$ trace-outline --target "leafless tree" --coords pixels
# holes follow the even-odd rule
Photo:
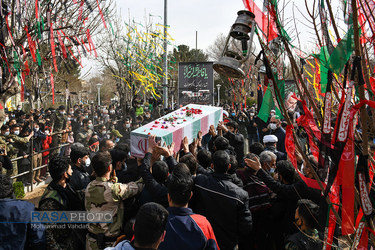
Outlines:
[[[51,86],[53,77],[62,65],[70,60],[74,60],[80,64],[83,56],[88,53],[97,53],[92,38],[97,32],[99,27],[106,26],[105,20],[107,16],[111,15],[111,10],[112,1],[100,0],[77,0],[69,1],[65,0],[37,1],[3,0],[0,15],[0,44],[1,78],[0,103],[3,107],[8,98],[19,93],[24,82],[29,81],[32,89],[40,89],[43,84]],[[0,109],[0,121],[4,116],[4,109]]]

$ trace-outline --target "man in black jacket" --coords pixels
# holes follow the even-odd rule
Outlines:
[[[237,244],[242,249],[247,249],[248,240],[252,227],[252,217],[248,205],[248,194],[242,189],[231,182],[231,177],[226,173],[230,167],[230,160],[229,156],[225,151],[219,150],[213,156],[214,173],[210,175],[199,175],[195,178],[194,197],[193,195],[192,207],[195,213],[201,214],[207,217],[212,226],[219,245],[220,249],[236,249]]]
[[[244,137],[243,135],[238,133],[238,123],[236,122],[228,122],[225,126],[223,123],[219,123],[218,129],[222,130],[224,134],[223,136],[228,139],[230,144],[234,149],[239,167],[242,168],[245,164],[243,159],[244,157]]]
[[[289,161],[280,161],[277,163],[276,170],[279,181],[274,180],[262,167],[258,159],[245,159],[246,164],[256,172],[256,176],[264,182],[272,191],[278,195],[278,203],[273,205],[273,217],[277,217],[281,220],[278,225],[275,219],[275,229],[277,225],[281,226],[277,233],[279,235],[287,236],[296,233],[297,229],[294,225],[294,212],[296,209],[298,200],[303,199],[309,199],[319,204],[321,199],[320,190],[309,188],[304,181],[300,179],[293,166]],[[279,247],[283,247],[284,241],[281,239],[278,240]]]
[[[72,167],[73,172],[71,177],[70,180],[70,184],[73,189],[74,190],[82,196],[87,186],[90,182],[91,181],[90,176],[90,175],[87,171],[90,166],[91,160],[90,162],[89,153],[87,149],[83,147],[72,147],[72,150],[70,156],[71,161],[73,166]]]
[[[34,154],[32,159],[33,161],[33,167],[36,168],[41,166],[42,164],[42,153],[40,153],[42,150],[42,140],[46,139],[46,135],[40,130],[40,125],[42,125],[43,124],[34,123],[33,144],[33,153],[36,153]],[[40,179],[40,170],[36,170],[34,173],[33,179],[38,182],[39,182],[43,181]]]

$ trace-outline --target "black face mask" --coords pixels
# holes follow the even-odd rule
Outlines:
[[[65,179],[65,182],[68,183],[70,182],[72,175],[70,175],[66,172],[67,176],[69,177]]]

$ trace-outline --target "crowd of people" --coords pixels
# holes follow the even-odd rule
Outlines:
[[[44,211],[112,211],[113,223],[92,223],[80,229],[44,227],[32,227],[28,224],[0,224],[0,248],[9,249],[256,249],[323,249],[323,232],[327,215],[327,205],[319,190],[307,186],[288,159],[285,149],[285,122],[279,120],[272,109],[266,122],[257,117],[257,110],[253,105],[247,111],[224,105],[224,119],[217,126],[211,125],[208,135],[199,134],[191,145],[185,137],[181,142],[181,151],[175,152],[174,145],[160,145],[151,134],[148,139],[148,147],[144,158],[133,158],[130,151],[130,131],[158,118],[169,110],[162,110],[158,104],[144,106],[139,102],[135,102],[123,112],[117,104],[106,107],[91,108],[78,105],[68,109],[61,105],[58,109],[38,110],[26,114],[20,109],[7,113],[7,117],[1,129],[1,146],[3,150],[3,174],[0,179],[0,221],[11,222],[26,220],[31,211],[36,209],[31,203],[15,199],[10,176],[27,183],[31,176],[15,176],[30,168],[30,158],[34,168],[49,164],[33,173],[33,181],[38,182],[46,178],[47,171],[52,179],[41,198],[37,209]],[[314,178],[300,154],[296,152],[298,167],[307,178]],[[309,157],[310,165],[317,165],[316,159]],[[32,158],[21,157],[35,152]],[[10,159],[22,156],[11,163]],[[334,244],[338,247],[337,237]]]

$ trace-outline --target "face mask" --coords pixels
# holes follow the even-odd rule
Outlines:
[[[39,128],[34,128],[34,131],[37,132],[39,131]]]
[[[22,108],[18,107],[17,110],[20,111],[21,109]]]
[[[235,116],[235,113],[231,113],[232,116]]]
[[[122,166],[122,168],[125,172],[127,169],[127,164],[124,162]]]
[[[63,115],[66,113],[64,111],[60,111],[60,114]]]
[[[91,162],[90,158],[87,158],[85,162],[82,162],[81,166],[82,165],[84,167],[88,168],[90,166]]]
[[[85,116],[85,120],[86,119],[90,118],[87,116],[89,115]]]
[[[20,131],[18,130],[14,131],[15,136],[16,135],[19,135]]]
[[[269,170],[270,174],[273,174],[275,172],[275,168],[270,168],[270,172]]]
[[[49,135],[50,132],[48,130],[44,132],[46,133],[44,134]]]
[[[67,176],[69,177],[65,179],[65,182],[68,183],[70,182],[71,178],[72,175],[70,175],[66,172]]]
[[[120,138],[116,138],[115,142],[118,143],[120,140]]]
[[[6,117],[5,120],[5,122],[8,122],[9,121],[9,117]]]
[[[276,114],[274,113],[270,113],[270,116],[274,116]]]
[[[7,132],[6,131],[4,135],[7,136],[11,133],[8,131]]]
[[[103,135],[105,135],[107,131],[106,132],[105,130],[100,133]]]
[[[110,114],[114,114],[115,112],[116,111],[112,110],[111,109]]]
[[[250,113],[250,116],[254,116],[255,114],[254,113]]]
[[[277,127],[277,125],[273,123],[268,124],[270,125],[270,129],[273,130],[275,130]]]
[[[91,123],[89,126],[88,124],[88,128],[92,130],[94,129],[94,127]]]
[[[130,124],[125,124],[126,128],[130,128]]]
[[[94,116],[95,119],[99,118],[97,117],[99,116]]]

